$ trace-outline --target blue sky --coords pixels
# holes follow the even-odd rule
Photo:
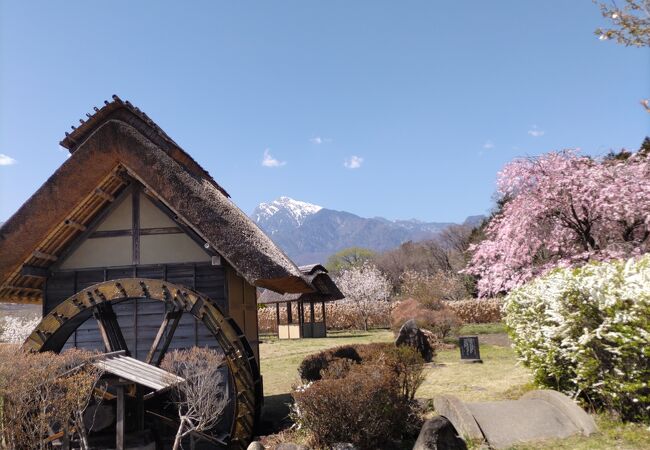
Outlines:
[[[259,203],[284,195],[361,215],[457,222],[469,214],[485,213],[492,205],[496,171],[512,158],[576,146],[591,154],[602,154],[611,149],[636,148],[650,131],[650,117],[638,103],[650,95],[650,50],[629,48],[598,40],[592,31],[604,22],[591,0],[499,1],[256,1],[156,2],[152,1],[0,1],[0,155],[0,179],[0,220],[6,220],[51,174],[67,157],[57,144],[67,129],[114,93],[140,107],[217,179],[247,214]]]

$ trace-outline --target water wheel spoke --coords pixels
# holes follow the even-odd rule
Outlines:
[[[101,336],[107,351],[112,352],[121,350],[125,351],[127,355],[130,353],[115,313],[110,303],[107,301],[96,306],[93,312],[93,315],[96,320]]]
[[[182,310],[173,310],[166,313],[159,329],[147,356],[145,362],[159,366],[161,363],[168,349],[176,329],[182,316],[183,312]]]
[[[159,365],[171,345],[172,338],[183,347],[188,343],[179,329],[181,318],[185,313],[202,322],[213,335],[215,344],[223,349],[228,367],[233,391],[233,404],[230,428],[226,434],[216,436],[211,432],[199,437],[215,443],[223,441],[230,448],[244,450],[252,436],[255,419],[259,413],[261,394],[259,367],[253,352],[237,322],[226,316],[215,304],[205,297],[182,286],[159,280],[140,278],[127,278],[106,281],[80,291],[60,304],[43,319],[34,332],[28,344],[31,349],[38,351],[61,351],[73,332],[88,318],[88,313],[92,311],[98,327],[104,347],[109,352],[121,351],[129,352],[123,333],[112,305],[120,302],[143,298],[163,302],[165,308],[173,308],[165,313],[146,358],[148,364]],[[148,322],[137,323],[137,309],[133,326],[135,336],[143,341],[150,339]],[[148,414],[150,418],[172,423],[174,419],[158,415],[150,410],[145,412],[143,406],[138,415]],[[163,393],[158,391],[142,395],[143,402]],[[138,337],[137,330],[146,327],[147,331]],[[103,395],[106,400],[114,396],[104,390]],[[56,440],[58,434],[52,431],[46,434]],[[127,303],[122,311],[129,311],[131,304]],[[171,294],[177,292],[183,294],[176,298]],[[92,336],[82,343],[92,342]],[[152,404],[156,407],[156,399]]]

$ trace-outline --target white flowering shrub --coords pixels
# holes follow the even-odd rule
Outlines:
[[[4,317],[0,317],[0,342],[9,343],[23,343],[36,327],[42,318],[38,317],[26,317],[6,316]]]
[[[338,286],[348,301],[356,311],[359,317],[361,325],[366,332],[369,328],[370,318],[375,312],[389,310],[390,307],[389,300],[391,292],[391,285],[389,281],[378,268],[368,262],[364,262],[361,266],[353,267],[343,271],[335,280]]]
[[[505,320],[518,355],[525,365],[532,369],[536,383],[542,386],[559,390],[594,407],[607,409],[616,412],[625,420],[650,422],[650,296],[650,255],[635,260],[595,263],[578,268],[557,269],[511,292],[506,298],[504,305]]]

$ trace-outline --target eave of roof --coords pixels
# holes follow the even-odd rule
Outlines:
[[[263,291],[258,297],[258,304],[272,304],[293,301],[300,301],[307,302],[312,301],[319,302],[323,301],[326,302],[339,300],[345,298],[334,281],[323,266],[319,264],[313,264],[298,267],[307,281],[314,287],[316,291],[311,293],[280,293],[269,290]]]

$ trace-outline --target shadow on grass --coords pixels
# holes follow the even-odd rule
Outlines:
[[[289,406],[292,402],[292,396],[288,393],[265,396],[261,420],[256,433],[263,436],[276,433],[291,426],[293,422],[289,417],[290,410]]]
[[[328,333],[327,338],[335,338],[333,339],[340,338],[356,338],[367,337],[371,335],[370,333],[349,334],[332,334]]]

